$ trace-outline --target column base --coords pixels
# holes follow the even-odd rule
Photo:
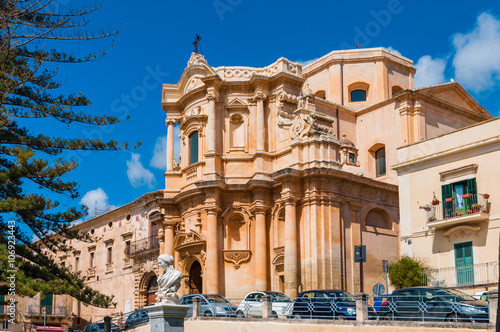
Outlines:
[[[150,318],[151,332],[184,332],[184,319],[186,316],[187,312],[191,307],[191,306],[175,304],[168,304],[161,303],[145,307],[148,312]]]

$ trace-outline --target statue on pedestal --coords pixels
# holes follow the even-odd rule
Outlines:
[[[182,279],[182,273],[173,267],[174,259],[171,255],[163,254],[158,257],[158,261],[159,265],[164,271],[157,279],[158,284],[157,299],[157,304],[163,303],[170,304],[179,304],[179,296],[176,291],[180,288],[180,284]]]

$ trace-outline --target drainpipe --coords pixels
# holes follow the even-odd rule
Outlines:
[[[343,70],[343,62],[340,63],[340,68],[341,90],[341,105],[344,106],[344,87]]]

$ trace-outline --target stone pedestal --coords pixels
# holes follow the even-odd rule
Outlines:
[[[191,307],[186,305],[158,303],[152,306],[144,307],[148,312],[150,319],[151,328],[151,332],[180,332],[184,331],[184,319],[186,316],[187,312]]]

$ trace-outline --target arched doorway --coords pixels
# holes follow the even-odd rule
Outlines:
[[[198,293],[202,293],[203,292],[202,287],[202,278],[201,274],[202,270],[200,263],[198,261],[194,261],[192,265],[191,266],[189,274],[189,280],[190,294]]]
[[[156,303],[156,293],[158,289],[157,278],[155,275],[154,277],[152,277],[148,285],[147,290],[147,297],[146,304],[147,306]]]

